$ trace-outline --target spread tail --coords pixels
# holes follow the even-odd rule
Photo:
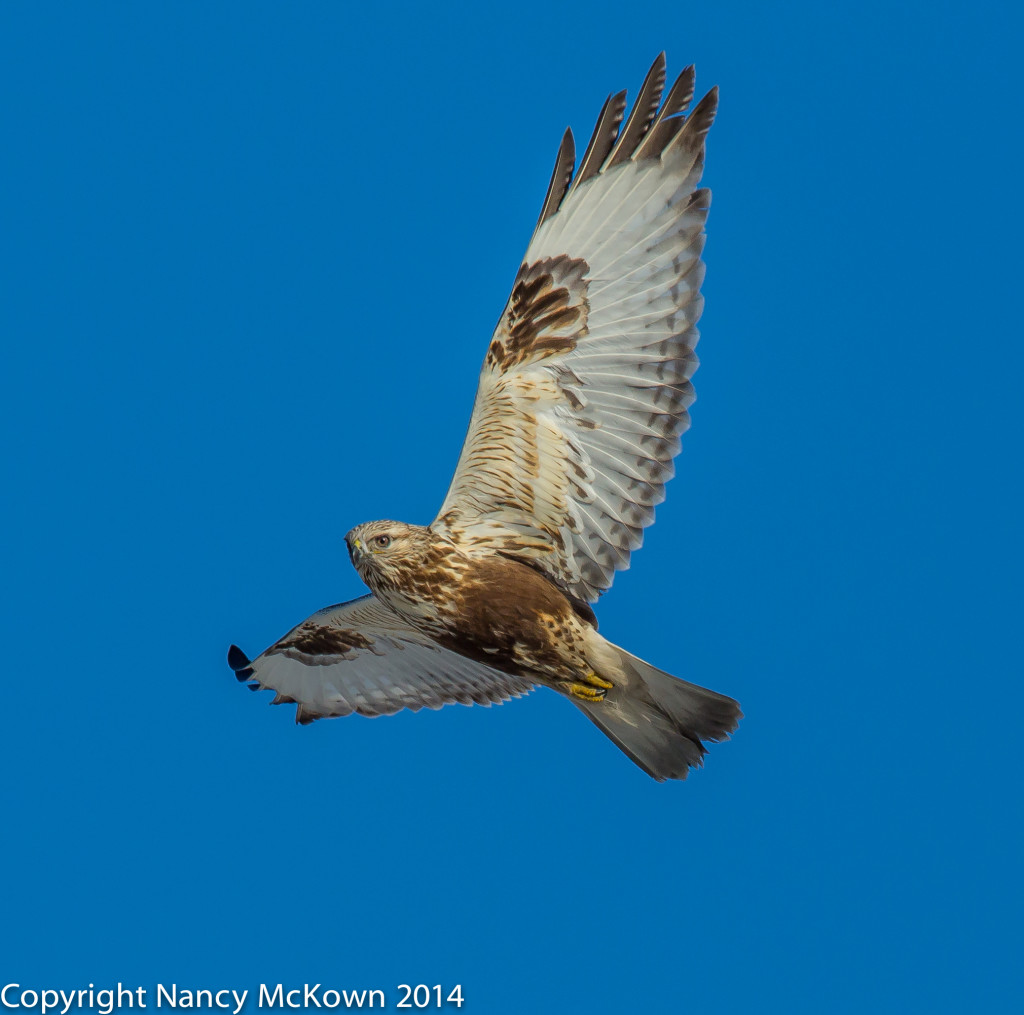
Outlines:
[[[603,700],[592,702],[570,699],[635,763],[656,780],[685,779],[690,769],[700,767],[706,750],[702,741],[721,741],[735,730],[742,715],[738,702],[729,697],[672,676],[602,639],[603,647],[616,655],[621,674],[613,677],[615,684]]]

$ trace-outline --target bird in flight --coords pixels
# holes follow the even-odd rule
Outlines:
[[[628,564],[664,495],[689,417],[704,267],[701,257],[711,193],[700,186],[707,134],[718,106],[714,88],[693,107],[694,70],[686,67],[664,96],[665,56],[655,61],[627,118],[625,91],[608,97],[578,166],[571,130],[562,139],[539,219],[484,359],[469,429],[451,485],[435,520],[426,526],[379,520],[358,525],[345,536],[350,558],[371,594],[314,613],[252,661],[234,645],[227,658],[239,681],[276,692],[274,703],[295,703],[297,723],[352,714],[376,716],[452,703],[495,704],[544,685],[570,700],[643,770],[657,780],[684,779],[706,754],[704,742],[725,739],[742,716],[736,700],[667,674],[602,637],[591,606]]]

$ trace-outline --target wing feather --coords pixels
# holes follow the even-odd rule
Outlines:
[[[453,481],[434,525],[470,552],[502,552],[539,568],[575,598],[591,602],[610,586],[616,570],[625,569],[664,494],[692,402],[704,266],[701,259],[710,192],[698,186],[703,169],[705,138],[718,105],[714,88],[685,116],[693,97],[693,67],[685,68],[660,103],[665,81],[664,54],[654,63],[622,128],[624,94],[607,99],[575,178],[571,178],[572,148],[564,137],[541,216],[485,359],[470,427]]]
[[[549,185],[537,224],[538,228],[557,211],[566,193],[573,175],[575,156],[574,139],[571,130],[567,129],[562,139]]]
[[[666,57],[663,51],[656,59],[649,71],[642,85],[636,101],[628,119],[620,134],[619,138],[608,159],[608,166],[612,167],[631,158],[655,116],[659,106],[666,77]]]
[[[682,126],[684,119],[677,114],[683,113],[693,100],[695,84],[695,68],[691,64],[683,70],[672,87],[650,129],[637,149],[635,158],[655,157],[666,148],[669,142]]]
[[[530,683],[449,651],[411,627],[372,595],[316,612],[252,661],[233,645],[227,658],[238,679],[256,690],[269,689],[277,692],[272,704],[296,704],[296,721],[305,724],[319,718],[360,714],[366,716],[390,715],[402,709],[439,708],[448,703],[481,704],[499,703],[530,691]]]
[[[572,184],[571,189],[575,189],[599,173],[605,163],[618,135],[618,131],[624,114],[626,103],[626,91],[620,91],[607,99],[599,117],[593,134]]]

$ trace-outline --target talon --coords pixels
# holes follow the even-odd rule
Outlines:
[[[572,683],[568,685],[568,691],[571,696],[587,701],[603,701],[608,689],[595,687],[588,684],[578,683]]]
[[[587,683],[595,687],[600,688],[606,691],[612,689],[614,685],[610,682],[605,680],[599,676],[595,671],[591,671],[586,678]]]

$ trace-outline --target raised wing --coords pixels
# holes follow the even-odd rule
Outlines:
[[[297,704],[296,721],[304,725],[318,718],[350,715],[353,711],[365,716],[390,715],[402,709],[438,708],[451,703],[488,705],[527,693],[532,685],[527,680],[502,673],[442,648],[404,623],[394,612],[371,595],[316,612],[251,662],[237,646],[231,646],[227,659],[239,681],[247,681],[251,690],[269,689],[277,692],[272,704]]]
[[[450,489],[433,525],[471,551],[503,552],[540,568],[571,594],[591,602],[611,585],[615,571],[626,568],[665,491],[688,419],[702,299],[704,225],[710,201],[710,191],[697,188],[704,162],[704,140],[717,108],[717,89],[710,91],[687,116],[683,113],[693,98],[693,68],[686,68],[660,104],[666,64],[662,53],[654,65],[621,132],[625,93],[609,97],[574,179],[572,134],[566,132],[536,229],[485,358],[469,430]]]

